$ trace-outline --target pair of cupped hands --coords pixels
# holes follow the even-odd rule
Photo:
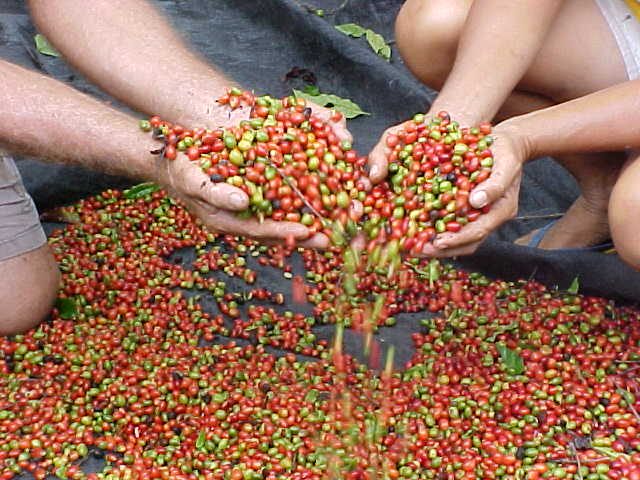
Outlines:
[[[284,243],[285,239],[295,237],[297,245],[320,249],[327,248],[331,242],[325,235],[318,233],[310,237],[307,227],[299,223],[269,220],[241,219],[235,214],[249,207],[249,198],[242,190],[224,182],[213,183],[197,164],[189,160],[186,155],[180,153],[175,161],[163,161],[156,170],[155,180],[173,196],[181,200],[186,206],[211,232],[244,236],[268,244]],[[492,231],[516,215],[523,164],[528,157],[526,137],[507,125],[497,124],[491,134],[494,139],[492,150],[494,161],[492,173],[487,180],[475,187],[470,196],[470,203],[475,209],[491,205],[489,212],[455,233],[446,232],[438,235],[434,241],[425,246],[421,256],[434,257],[449,257],[472,254]],[[384,181],[387,175],[387,157],[389,150],[385,141],[387,135],[398,132],[403,126],[397,125],[386,129],[368,157],[369,180],[374,184]],[[345,119],[338,121],[331,120],[331,110],[311,103],[314,115],[331,125],[338,139],[352,141],[352,136],[347,128]],[[215,119],[217,128],[235,126],[242,120],[248,118],[248,108],[242,108],[230,112],[228,108],[220,106]],[[362,205],[355,201],[350,207],[361,213]]]

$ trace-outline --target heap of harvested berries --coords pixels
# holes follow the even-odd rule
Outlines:
[[[210,177],[212,182],[226,182],[244,190],[250,198],[250,207],[240,216],[299,222],[308,227],[311,234],[325,230],[330,235],[333,221],[338,221],[343,229],[349,220],[349,208],[353,200],[363,201],[368,183],[363,169],[367,158],[358,155],[349,142],[338,138],[328,123],[315,116],[302,98],[288,97],[278,99],[268,96],[255,97],[250,93],[234,88],[217,101],[234,109],[243,106],[251,107],[250,118],[231,128],[211,130],[199,129],[188,130],[179,125],[173,125],[156,117],[140,123],[144,130],[152,130],[156,138],[164,140],[163,156],[170,160],[175,159],[179,151],[185,153],[191,161],[197,162]],[[341,118],[340,112],[333,112],[332,120],[337,121]]]
[[[582,296],[572,291],[549,290],[532,281],[495,281],[435,261],[413,259],[400,264],[390,279],[386,272],[367,271],[347,308],[341,273],[346,257],[336,248],[327,252],[303,250],[304,271],[295,270],[284,248],[259,246],[248,240],[210,234],[163,192],[143,187],[124,192],[110,190],[64,210],[68,225],[49,239],[62,273],[62,289],[51,320],[22,335],[0,339],[0,479],[7,480],[31,473],[38,480],[52,474],[63,480],[131,480],[135,479],[220,480],[527,479],[638,480],[640,476],[640,384],[637,376],[640,359],[640,312],[599,298]],[[416,353],[404,367],[395,370],[389,356],[382,373],[353,360],[342,347],[343,328],[360,329],[369,309],[384,311],[387,326],[413,321],[420,327],[412,338]],[[289,310],[290,289],[301,288],[315,308],[311,316]],[[316,326],[324,322],[340,322],[332,344],[316,337]],[[84,469],[87,458],[105,458],[94,474]],[[371,365],[378,368],[378,341],[370,341]],[[259,286],[274,271],[285,279]],[[424,312],[417,320],[402,316],[406,312]],[[278,346],[278,358],[266,350]]]
[[[457,232],[467,223],[475,221],[481,213],[486,213],[489,209],[477,210],[470,207],[468,199],[473,187],[489,177],[494,162],[490,148],[492,141],[490,124],[484,123],[477,127],[463,128],[445,112],[441,112],[435,118],[428,119],[422,114],[418,114],[403,124],[399,132],[387,135],[385,144],[392,150],[388,156],[389,172],[388,180],[374,187],[364,201],[365,222],[364,229],[370,241],[369,252],[376,245],[385,244],[389,239],[398,243],[396,249],[418,253],[438,234],[446,231]]]
[[[333,246],[326,252],[299,249],[303,265],[296,267],[290,248],[260,246],[250,240],[211,234],[176,202],[150,184],[123,191],[110,190],[62,210],[67,227],[51,235],[50,244],[62,272],[62,288],[50,321],[22,335],[0,339],[0,480],[20,478],[28,471],[37,480],[53,475],[62,480],[399,480],[527,479],[640,480],[640,312],[599,298],[578,295],[576,286],[568,291],[549,290],[537,283],[494,281],[433,260],[413,258],[402,262],[400,250],[416,250],[435,233],[455,230],[481,213],[467,207],[467,193],[491,172],[489,126],[461,130],[444,114],[428,122],[417,115],[397,137],[389,137],[391,180],[366,194],[360,182],[364,160],[333,138],[331,132],[294,100],[255,99],[247,92],[231,91],[223,101],[235,108],[243,102],[254,105],[253,117],[238,128],[217,132],[184,129],[154,119],[142,125],[165,138],[164,154],[170,161],[181,149],[218,181],[228,181],[252,194],[250,215],[301,222],[311,212],[310,226],[318,231],[327,228],[319,219],[332,219]],[[395,371],[390,348],[382,372],[377,328],[415,321],[417,331],[411,338],[416,352],[404,367]],[[365,202],[365,229],[374,248],[356,252],[334,230],[356,228],[346,212],[352,198]],[[346,327],[362,333],[370,365],[357,362],[342,347]],[[317,325],[336,323],[334,340],[321,339]],[[85,469],[86,460],[95,457],[104,461],[92,474]],[[306,301],[313,306],[311,314],[298,311]],[[284,277],[280,282],[264,280],[275,272]],[[282,207],[284,197],[290,200],[292,209]],[[381,249],[385,234],[392,241]]]

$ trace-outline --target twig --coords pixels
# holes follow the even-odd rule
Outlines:
[[[429,273],[425,271],[419,269],[409,262],[404,262],[404,265],[408,266],[410,268],[416,273],[423,276],[429,277]]]
[[[580,461],[576,454],[576,460],[567,458],[563,459],[552,459],[546,460],[551,463],[564,464],[578,464],[578,462],[585,463],[596,463],[605,461],[609,461],[611,459],[608,457],[602,457],[590,459],[583,459]]]
[[[630,409],[637,420],[640,425],[640,415],[633,405],[630,401],[628,401],[626,394],[633,395],[632,393],[627,390],[622,389],[620,385],[616,382],[615,384],[617,388],[618,392],[622,397],[622,398],[626,400]],[[640,368],[640,365],[639,367],[636,368]]]
[[[327,226],[328,220],[319,213],[308,201],[304,196],[300,190],[293,184],[281,170],[271,159],[267,157],[267,160],[270,166],[276,170],[277,172],[287,184],[294,192],[303,202],[321,221],[323,225]]]
[[[636,365],[638,366],[631,367],[627,369],[622,372],[620,372],[621,375],[630,373],[639,369],[640,369],[640,365]]]
[[[583,476],[581,470],[581,463],[574,444],[571,441],[570,446],[570,448],[571,452],[575,459],[577,463],[577,469],[578,475],[580,480],[583,480]]]
[[[554,213],[552,214],[530,215],[519,216],[514,218],[513,220],[517,221],[539,219],[547,219],[558,218],[562,217],[565,213]]]

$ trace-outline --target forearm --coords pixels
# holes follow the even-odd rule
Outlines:
[[[521,137],[527,146],[528,158],[535,158],[548,155],[557,155],[589,152],[620,151],[631,148],[640,148],[640,79],[623,83],[595,93],[551,107],[513,118],[501,123],[496,129],[514,133]]]
[[[145,0],[56,0],[54,9],[49,0],[29,0],[32,17],[38,27],[74,67],[107,92],[132,108],[147,115],[158,114],[164,119],[190,126],[218,126],[219,122],[214,113],[215,102],[232,82],[196,56],[176,34],[161,14]]]
[[[0,146],[14,152],[38,157],[42,160],[81,166],[111,174],[152,181],[154,158],[149,152],[159,145],[137,127],[137,120],[65,85],[52,79],[0,60],[0,77],[2,81],[0,88]]]
[[[450,112],[462,123],[469,125],[492,120],[495,115],[529,68],[541,47],[563,0],[475,0],[471,7],[461,35],[453,68],[431,110],[435,112],[442,110]]]

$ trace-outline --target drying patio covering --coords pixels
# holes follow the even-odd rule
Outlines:
[[[364,154],[372,148],[385,128],[426,110],[435,93],[417,81],[406,69],[393,43],[393,23],[402,0],[155,0],[156,4],[165,11],[178,31],[205,57],[213,62],[244,87],[280,97],[314,79],[321,92],[334,94],[354,100],[368,114],[349,121],[357,150]],[[530,230],[544,225],[549,219],[510,221],[491,236],[475,255],[457,260],[463,267],[504,279],[534,278],[550,286],[566,288],[577,275],[581,292],[634,303],[640,296],[640,276],[622,263],[617,256],[583,251],[546,251],[512,245],[514,239]],[[33,43],[34,28],[30,23],[26,6],[22,0],[0,0],[0,57],[37,70],[102,99],[110,99],[75,72],[60,58],[46,56],[37,52]],[[83,169],[44,164],[32,159],[17,159],[26,184],[40,211],[68,203],[110,187],[123,187],[132,183],[128,180],[110,177]],[[577,187],[565,171],[550,159],[539,159],[526,166],[520,201],[519,216],[537,216],[565,211],[577,194]],[[352,38],[335,29],[334,25],[355,23],[381,34],[391,45],[391,62],[387,61],[372,50],[364,38]]]
[[[156,0],[157,5],[169,15],[174,25],[196,49],[244,87],[282,97],[313,79],[320,91],[351,99],[369,114],[348,122],[359,152],[366,153],[374,146],[384,129],[428,108],[435,94],[414,79],[404,66],[393,43],[393,23],[402,0],[303,0],[238,0]],[[545,251],[512,245],[514,239],[530,230],[544,225],[547,220],[510,221],[490,237],[474,256],[457,259],[461,267],[510,280],[534,278],[548,285],[566,289],[575,277],[579,277],[581,293],[596,295],[634,304],[640,297],[640,275],[623,264],[616,256],[584,251]],[[103,100],[112,100],[76,73],[60,58],[44,56],[35,49],[33,37],[36,32],[30,22],[23,0],[0,0],[0,57],[42,72]],[[82,169],[45,164],[33,159],[18,158],[17,162],[27,187],[41,212],[111,188],[123,188],[132,184],[130,180],[111,177]],[[540,159],[526,166],[520,201],[519,216],[541,216],[565,211],[577,195],[576,185],[563,169],[549,159]],[[410,334],[420,330],[419,320],[428,313],[398,315],[398,324],[392,328],[381,328],[378,336],[384,352],[391,343],[396,346],[396,365],[403,365],[414,354]],[[375,54],[363,38],[350,38],[333,27],[344,23],[355,23],[379,33],[392,44],[391,62]],[[285,292],[292,291],[279,270],[261,267],[256,286],[280,287]],[[345,351],[356,354],[362,353],[362,338],[347,329],[344,345]],[[334,326],[328,325],[313,328],[319,338],[331,338]],[[86,472],[101,470],[102,462],[92,457],[82,469]],[[194,259],[194,252],[181,252],[172,258],[186,265]],[[204,310],[213,312],[216,307],[214,298],[203,298]],[[231,292],[242,288],[241,281],[225,278]],[[302,272],[299,256],[293,258],[294,271]],[[286,306],[298,311],[310,308],[289,302]],[[48,232],[61,225],[48,223],[44,225]],[[318,9],[324,10],[324,16],[318,16]]]

